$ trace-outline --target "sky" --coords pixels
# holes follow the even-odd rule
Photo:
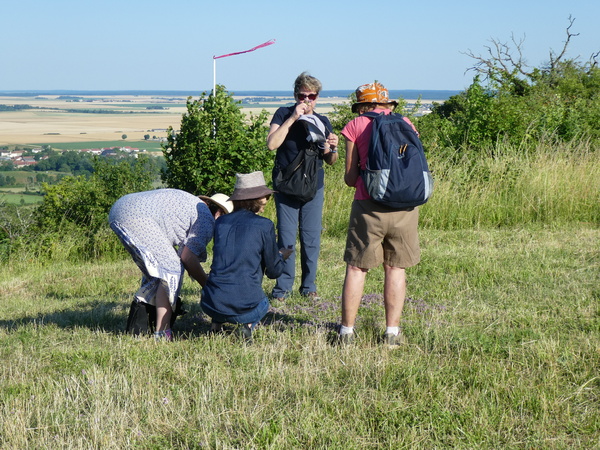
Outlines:
[[[465,53],[485,56],[493,40],[513,45],[510,40],[522,41],[523,56],[530,66],[539,67],[549,60],[550,50],[557,54],[563,49],[570,16],[576,19],[570,31],[580,35],[571,39],[567,56],[587,61],[593,53],[600,51],[600,0],[522,0],[449,2],[445,0],[412,1],[392,0],[366,1],[344,0],[308,2],[249,0],[204,1],[200,0],[3,0],[0,9],[0,91],[30,90],[177,90],[198,92],[211,90],[215,80],[229,91],[276,90],[292,91],[294,78],[305,70],[321,80],[324,90],[354,90],[357,86],[377,80],[390,89],[445,90],[462,90],[470,85],[475,73],[468,70],[476,61]],[[275,44],[252,52],[216,60],[216,78],[213,71],[214,56],[247,50],[275,38]]]

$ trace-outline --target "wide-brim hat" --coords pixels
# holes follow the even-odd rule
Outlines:
[[[233,212],[233,203],[229,199],[227,195],[221,193],[217,193],[210,197],[201,195],[197,196],[206,203],[213,203],[220,207],[226,214]]]
[[[383,104],[393,104],[395,108],[399,102],[389,99],[389,91],[379,82],[375,81],[374,83],[366,84],[359,86],[356,90],[356,95],[357,101],[352,106],[352,112],[356,113],[357,107],[362,104],[372,103]]]
[[[262,171],[256,171],[248,174],[236,174],[236,181],[233,194],[229,198],[230,201],[258,199],[270,195],[275,192],[266,186],[266,183]]]

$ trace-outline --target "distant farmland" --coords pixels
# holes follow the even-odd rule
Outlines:
[[[14,110],[0,111],[0,146],[31,145],[50,145],[55,148],[67,150],[71,149],[100,148],[116,146],[127,146],[154,151],[161,149],[158,141],[144,141],[144,135],[165,139],[169,126],[177,130],[180,125],[182,116],[186,111],[186,97],[147,95],[87,95],[75,96],[42,95],[38,96],[0,96],[0,104],[8,107],[17,106]],[[243,105],[244,112],[255,114],[264,109],[271,114],[279,107],[294,102],[290,94],[289,98],[270,99],[263,102],[254,102]],[[318,107],[319,112],[326,113],[332,110],[331,104],[344,102],[342,98],[328,97]],[[121,139],[121,135],[128,135],[126,140]]]
[[[66,151],[75,150],[101,148],[128,147],[137,148],[141,150],[146,150],[151,152],[162,151],[161,144],[159,141],[147,140],[138,141],[126,140],[115,140],[111,141],[100,141],[78,142],[57,142],[51,144],[47,142],[38,142],[34,145],[44,145],[48,144],[52,146],[53,149]]]

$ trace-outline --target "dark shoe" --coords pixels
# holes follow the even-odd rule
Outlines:
[[[402,346],[406,344],[406,340],[402,332],[400,332],[396,335],[392,335],[394,334],[388,333],[384,334],[383,339],[384,344],[391,348],[396,348],[400,346]]]
[[[253,343],[252,332],[252,324],[240,324],[240,325],[237,330],[239,335],[243,338],[244,342],[249,345]]]
[[[188,311],[184,309],[183,302],[182,300],[179,296],[177,299],[175,308],[172,314],[170,322],[171,328],[172,328],[177,318],[178,317],[182,316],[188,313]]]
[[[318,296],[317,292],[306,292],[308,293],[303,293],[302,295],[314,301],[318,301],[322,299]]]
[[[211,324],[211,327],[210,332],[213,333],[218,333],[222,331],[222,329],[223,323],[217,322],[216,322],[213,320]]]

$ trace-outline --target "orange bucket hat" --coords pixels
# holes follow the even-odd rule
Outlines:
[[[388,90],[379,82],[375,81],[374,83],[366,84],[359,86],[356,90],[356,95],[357,101],[352,106],[352,112],[356,113],[356,109],[358,105],[366,103],[394,104],[394,107],[399,104],[395,101],[390,101]]]

